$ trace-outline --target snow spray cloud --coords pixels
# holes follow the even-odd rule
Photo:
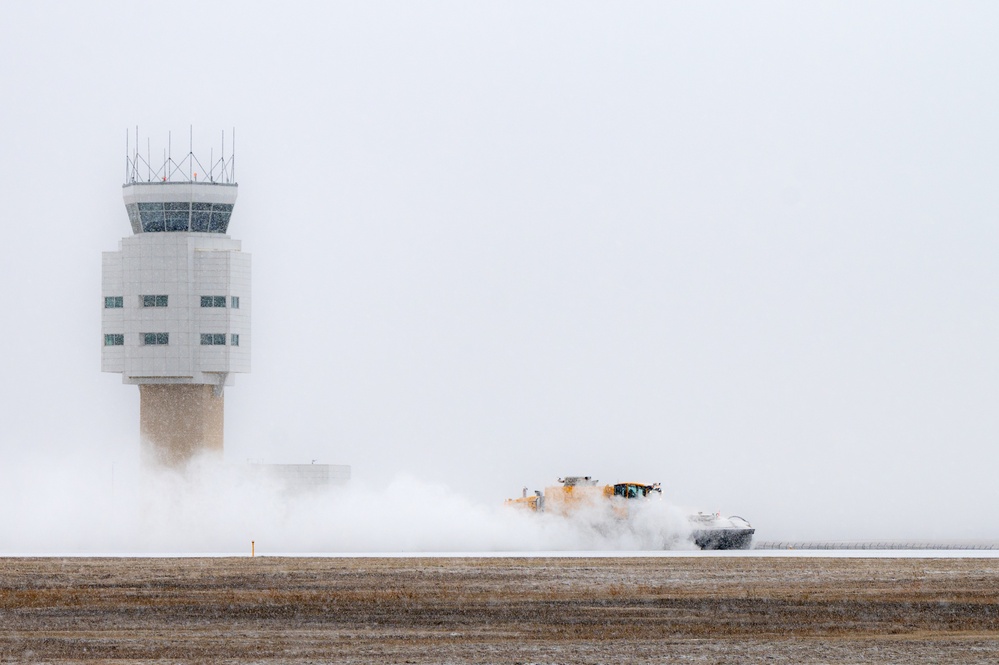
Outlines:
[[[680,549],[690,547],[690,527],[682,510],[655,499],[630,512],[628,520],[620,520],[608,506],[592,506],[568,518],[549,514],[537,514],[507,506],[478,504],[445,487],[402,476],[370,483],[361,478],[322,491],[290,492],[286,486],[241,467],[199,462],[182,473],[129,470],[94,469],[80,464],[47,465],[4,474],[0,498],[0,554],[118,553],[123,554],[247,553],[253,540],[260,554],[461,552]]]

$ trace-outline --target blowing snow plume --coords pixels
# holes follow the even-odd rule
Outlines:
[[[1,494],[6,508],[0,515],[0,554],[118,553],[123,554],[231,553],[248,551],[253,540],[259,553],[381,553],[600,550],[692,549],[690,526],[683,511],[663,501],[647,502],[622,519],[610,505],[588,507],[570,516],[534,514],[506,506],[475,503],[446,487],[403,476],[373,484],[356,479],[344,485],[310,492],[292,492],[278,482],[238,466],[217,465],[203,461],[190,466],[185,473],[116,469],[88,467],[80,464],[44,467],[44,474],[30,468],[8,467]]]

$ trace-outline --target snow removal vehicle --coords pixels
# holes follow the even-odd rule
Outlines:
[[[537,490],[530,496],[525,486],[522,497],[506,500],[506,505],[534,512],[553,514],[569,517],[588,507],[609,506],[613,516],[622,520],[627,519],[631,508],[654,499],[661,499],[662,490],[659,483],[647,484],[635,482],[625,482],[602,486],[590,476],[567,476],[557,480],[561,484],[546,487],[543,493]],[[718,513],[699,513],[686,516],[690,526],[690,539],[702,550],[750,549],[755,530],[747,520],[737,516],[723,517]]]

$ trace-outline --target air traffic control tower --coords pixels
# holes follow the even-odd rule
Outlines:
[[[120,240],[118,251],[103,252],[102,307],[102,371],[120,373],[124,384],[138,385],[140,396],[140,431],[143,462],[177,468],[202,453],[222,454],[224,423],[224,388],[233,384],[233,374],[250,372],[251,255],[241,251],[241,243],[227,235],[237,195],[233,158],[209,162],[206,170],[191,152],[178,162],[165,155],[162,167],[155,169],[136,151],[128,155],[123,199],[133,234]]]

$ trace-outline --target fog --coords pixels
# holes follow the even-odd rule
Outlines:
[[[284,483],[246,464],[221,464],[216,460],[198,459],[183,471],[134,467],[100,468],[83,459],[72,465],[55,465],[41,475],[37,466],[21,469],[5,487],[0,501],[20,508],[0,513],[0,554],[168,554],[209,553],[222,554],[381,553],[651,550],[693,550],[692,529],[684,509],[657,498],[636,505],[623,520],[610,502],[585,505],[568,516],[532,512],[525,509],[472,501],[443,485],[434,485],[406,475],[374,479],[356,478],[344,484],[308,490]]]
[[[0,377],[0,551],[158,549],[243,550],[253,537],[271,550],[612,547],[556,525],[523,524],[500,510],[503,499],[571,474],[664,484],[664,506],[743,515],[765,540],[999,539],[998,422],[999,142],[999,9],[993,3],[466,3],[98,4],[35,2],[0,5],[0,214],[7,253],[0,265],[3,367]],[[226,390],[226,462],[351,464],[355,478],[349,489],[295,501],[230,480],[208,497],[204,481],[157,479],[163,500],[148,499],[138,467],[138,390],[100,371],[100,256],[130,232],[121,196],[127,132],[137,125],[157,155],[168,143],[210,152],[235,127],[239,197],[228,232],[253,256],[252,371]]]

